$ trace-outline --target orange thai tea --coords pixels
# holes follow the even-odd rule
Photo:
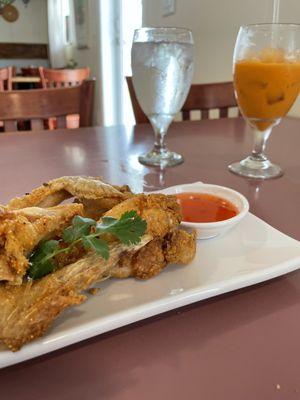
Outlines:
[[[300,88],[300,61],[291,61],[285,57],[284,53],[280,50],[274,49],[266,49],[257,56],[237,61],[234,66],[234,82],[238,103],[242,113],[249,121],[252,126],[257,129],[262,131],[267,129],[278,122],[290,109],[298,96]]]

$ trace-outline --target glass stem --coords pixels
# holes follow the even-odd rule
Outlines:
[[[166,132],[165,130],[154,127],[155,138],[154,147],[155,152],[162,154],[163,153],[166,151],[166,147],[165,138]]]
[[[254,147],[251,155],[251,159],[255,161],[266,161],[267,159],[266,155],[264,154],[266,143],[271,133],[272,129],[273,128],[269,128],[264,131],[254,130]]]

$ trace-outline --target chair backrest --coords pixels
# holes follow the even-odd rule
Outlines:
[[[44,121],[51,117],[56,117],[57,121],[57,128],[66,128],[66,116],[72,114],[79,114],[81,127],[92,125],[93,96],[94,90],[94,80],[88,80],[79,86],[68,88],[50,89],[23,90],[7,92],[0,92],[0,120],[4,121],[4,131],[18,131],[17,122],[21,120],[30,120],[30,125],[32,130],[44,130]]]
[[[89,79],[90,73],[90,68],[86,67],[81,69],[50,69],[39,67],[39,71],[42,83],[43,88],[47,88],[54,87],[58,88],[63,87],[76,86],[80,84],[85,80]]]
[[[133,77],[127,76],[126,79],[130,96],[132,104],[135,119],[137,124],[144,123],[149,123],[149,121],[147,117],[141,108],[137,99],[133,85],[132,78]]]
[[[0,91],[6,91],[4,90],[11,91],[12,89],[12,81],[13,71],[13,67],[8,67],[4,68],[0,68]]]
[[[221,82],[223,83],[201,84],[192,84],[186,100],[181,110],[182,118],[184,120],[190,120],[190,111],[197,110],[201,111],[201,119],[209,119],[209,110],[214,109],[219,109],[219,118],[227,118],[228,114],[229,108],[238,106],[235,97],[233,83],[231,82]],[[142,110],[137,100],[132,82],[132,77],[126,77],[126,79],[132,103],[136,124],[150,122]]]
[[[192,84],[189,93],[181,111],[182,112],[183,120],[190,120],[190,112],[194,110],[201,110],[201,119],[209,119],[209,110],[214,109],[219,109],[219,118],[228,118],[228,112],[230,107],[237,107],[237,104],[234,92],[233,82],[221,82],[223,83],[200,84]]]

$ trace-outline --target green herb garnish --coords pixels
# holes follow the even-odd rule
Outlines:
[[[62,239],[56,240],[50,240],[41,242],[31,255],[29,259],[30,266],[28,276],[33,279],[38,279],[52,272],[58,268],[55,258],[59,253],[69,253],[76,245],[82,245],[86,250],[91,249],[97,252],[105,260],[109,259],[109,248],[108,243],[105,238],[101,238],[102,235],[111,234],[121,242],[126,245],[134,244],[138,244],[146,230],[147,226],[146,221],[141,219],[136,212],[133,210],[124,213],[118,220],[112,217],[103,217],[100,223],[92,219],[75,216],[72,221],[71,225],[63,231]]]

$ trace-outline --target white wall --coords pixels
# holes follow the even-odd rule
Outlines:
[[[27,7],[23,4],[22,0],[17,0],[12,4],[19,10],[19,16],[18,20],[12,23],[5,21],[4,18],[0,17],[0,42],[19,43],[48,43],[47,20],[47,0],[31,0]]]
[[[194,83],[199,83],[218,82],[232,80],[232,60],[233,50],[237,33],[240,25],[251,23],[266,22],[271,22],[273,15],[273,0],[176,0],[176,14],[166,17],[162,17],[162,0],[143,0],[143,26],[177,26],[186,27],[192,30],[195,43],[196,62],[195,68]],[[300,13],[300,2],[295,0],[282,0],[280,4],[279,17],[279,22],[295,22],[299,21]],[[291,109],[291,114],[300,116],[300,101]]]
[[[48,43],[47,16],[47,0],[31,0],[27,7],[24,4],[21,0],[17,0],[12,4],[19,10],[19,17],[17,21],[10,23],[0,16],[0,42],[9,43]],[[0,59],[0,67],[3,67],[13,65],[17,67],[35,65],[48,66],[48,61],[44,59]]]
[[[97,46],[99,41],[98,37],[99,15],[98,6],[94,0],[85,0],[88,4],[88,24],[89,30],[88,48],[78,49],[75,44],[74,51],[74,59],[78,64],[79,67],[84,67],[89,66],[95,74],[95,66],[97,63],[98,56],[97,55],[98,51]],[[73,15],[73,19],[75,19],[74,10],[71,6],[71,12]],[[76,36],[75,31],[73,34],[75,38]]]

